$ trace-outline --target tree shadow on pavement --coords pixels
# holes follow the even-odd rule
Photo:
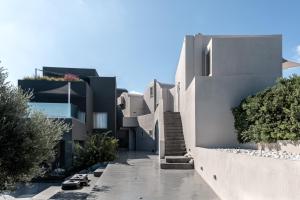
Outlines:
[[[88,196],[88,194],[87,193],[77,192],[59,192],[57,193],[48,199],[53,200],[86,200]]]

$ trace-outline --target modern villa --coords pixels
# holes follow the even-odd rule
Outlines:
[[[265,160],[269,158],[255,158],[250,159],[246,156],[219,151],[215,148],[247,148],[258,149],[255,144],[239,145],[234,127],[234,119],[232,113],[232,108],[237,106],[243,99],[275,84],[276,80],[282,76],[282,70],[300,65],[300,64],[282,59],[282,35],[253,35],[219,36],[198,34],[193,36],[185,36],[183,43],[175,76],[175,84],[164,84],[154,80],[148,87],[143,95],[124,93],[118,98],[118,105],[122,108],[123,116],[123,126],[124,134],[128,134],[128,144],[130,150],[151,150],[157,152],[161,158],[160,165],[162,169],[195,169],[219,196],[223,199],[263,199],[272,197],[274,199],[294,199],[300,192],[294,187],[297,183],[294,178],[300,175],[299,162],[284,162],[280,160]],[[279,183],[284,183],[287,187],[281,188]],[[256,169],[260,165],[264,165],[263,169]],[[186,154],[190,159],[181,157]],[[269,169],[268,173],[264,169]]]
[[[294,199],[298,193],[299,180],[295,180],[300,174],[300,166],[299,162],[276,160],[264,160],[268,158],[256,157],[250,159],[244,155],[239,155],[217,150],[221,148],[246,148],[257,149],[256,144],[240,144],[237,139],[232,111],[243,99],[275,84],[276,80],[282,76],[282,69],[288,68],[300,65],[282,58],[282,35],[205,35],[199,34],[185,36],[180,54],[176,72],[174,76],[175,82],[171,84],[162,83],[155,79],[149,84],[143,94],[131,93],[124,89],[117,89],[116,78],[99,76],[95,69],[75,68],[43,67],[43,76],[50,80],[37,79],[28,80],[19,80],[19,85],[22,89],[34,92],[30,104],[31,108],[44,112],[51,118],[59,118],[72,125],[72,129],[69,133],[65,133],[60,145],[60,151],[59,166],[69,168],[72,164],[73,143],[84,143],[89,134],[110,131],[113,136],[119,139],[119,147],[131,151],[147,151],[159,154],[160,169],[195,169],[213,190],[223,199],[263,199],[267,197]],[[78,77],[69,81],[66,76]],[[256,169],[260,165],[264,165],[264,169]],[[280,183],[286,183],[285,187],[279,187]],[[60,77],[60,81],[54,79]]]
[[[34,110],[40,111],[44,113],[50,118],[57,118],[63,120],[71,125],[71,130],[64,134],[59,146],[58,157],[56,165],[62,168],[68,168],[72,166],[74,145],[76,143],[83,144],[89,134],[96,132],[101,133],[111,131],[111,135],[116,136],[117,123],[116,110],[116,100],[117,90],[115,77],[100,77],[95,69],[79,68],[69,68],[47,67],[42,68],[43,76],[30,79],[19,80],[18,84],[23,90],[32,92],[33,96],[30,103],[30,107]],[[69,75],[77,77],[70,80],[63,78]]]

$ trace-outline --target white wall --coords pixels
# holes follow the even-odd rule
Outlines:
[[[211,50],[212,56],[211,60],[212,70],[212,76],[222,76],[245,75],[272,75],[281,76],[282,70],[282,39],[280,35],[276,35],[272,36],[261,36],[257,37],[253,36],[245,37],[240,36],[232,37],[220,37],[212,38],[212,45]]]
[[[208,76],[196,77],[195,88],[197,88],[195,91],[196,127],[196,146],[203,147],[231,147],[238,146],[237,136],[234,127],[234,120],[231,109],[239,104],[243,98],[262,90],[269,86],[272,86],[275,82],[277,76],[251,76],[241,75],[239,76],[234,76],[210,77]]]
[[[123,97],[125,101],[125,109],[122,109],[122,114],[123,112],[124,117],[137,117],[137,116],[146,114],[145,111],[145,104],[143,96],[144,95],[126,93],[122,93],[122,94],[118,99],[118,104],[122,103],[121,100]]]
[[[299,199],[300,195],[299,185],[300,185],[300,161],[280,160],[270,158],[258,157],[223,152],[212,149],[208,149],[196,147],[192,152],[194,158],[195,168],[197,171],[212,188],[222,200],[294,200]],[[216,179],[212,178],[216,174]]]
[[[176,72],[174,94],[174,111],[180,111],[183,124],[183,128],[187,149],[197,146],[207,147],[234,146],[238,145],[235,132],[233,125],[233,117],[231,109],[239,104],[242,99],[266,88],[273,85],[276,79],[282,75],[281,62],[281,35],[261,36],[211,36],[197,35],[195,36],[186,36],[183,43]],[[212,72],[211,76],[202,76],[205,69],[205,65],[204,54],[209,43],[211,50],[211,65]],[[177,89],[180,84],[180,90]]]

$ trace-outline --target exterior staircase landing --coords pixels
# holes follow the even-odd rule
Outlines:
[[[193,160],[191,157],[179,156],[166,156],[165,159],[162,159],[160,165],[162,170],[163,169],[194,169],[194,165]]]

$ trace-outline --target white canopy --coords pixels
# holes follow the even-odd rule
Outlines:
[[[294,62],[295,61],[291,61],[284,59],[282,59],[282,67],[283,69],[287,69],[296,67],[300,67],[300,63]]]

